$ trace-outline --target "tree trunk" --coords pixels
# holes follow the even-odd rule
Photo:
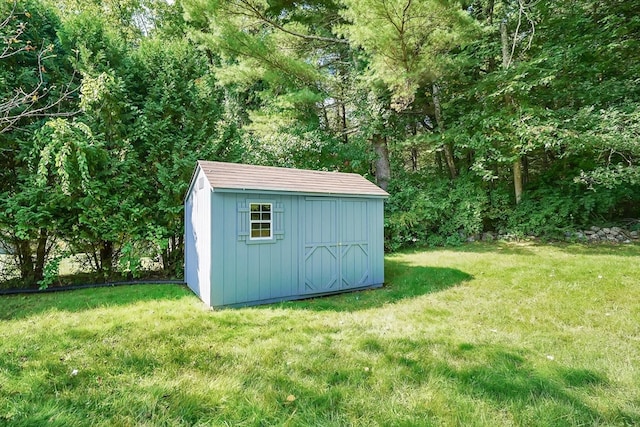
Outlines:
[[[522,176],[522,161],[519,153],[515,153],[516,157],[513,163],[513,172],[514,192],[516,204],[520,203],[522,196],[523,189]],[[502,52],[502,65],[504,70],[510,68],[511,60],[511,55],[509,43],[509,39],[506,20],[500,23],[501,44]],[[505,97],[505,102],[507,109],[512,108],[514,103],[512,98],[508,93]]]
[[[372,144],[376,155],[375,166],[375,174],[377,185],[384,190],[387,190],[391,174],[389,154],[386,137],[377,134],[372,137]]]
[[[444,173],[444,169],[443,165],[441,152],[437,151],[435,153],[435,162],[439,173],[442,174]]]
[[[444,125],[441,111],[440,96],[439,98],[440,89],[437,83],[432,84],[432,97],[434,105],[435,117],[439,133],[442,134],[444,130]],[[451,179],[455,179],[457,175],[457,172],[455,164],[455,160],[452,148],[450,144],[444,143],[442,146],[445,158],[449,171]]]
[[[517,205],[521,202],[523,190],[522,183],[522,163],[519,157],[513,162],[513,171],[514,187],[515,199]]]
[[[16,248],[18,259],[21,277],[22,281],[28,286],[36,283],[35,277],[33,258],[32,254],[31,243],[29,240],[23,240],[21,239],[17,241]]]
[[[509,68],[511,59],[510,57],[509,44],[509,39],[508,34],[507,25],[506,21],[502,21],[500,24],[501,43],[502,55],[502,65],[505,70]]]
[[[484,14],[486,19],[486,23],[490,26],[493,26],[494,19],[494,6],[495,0],[489,0],[484,10]],[[487,64],[487,73],[490,73],[496,70],[496,59],[494,54],[488,54],[486,58]]]
[[[180,235],[171,237],[166,248],[161,253],[163,273],[168,277],[177,277],[179,272],[184,255],[184,244],[182,235]]]
[[[100,269],[103,274],[107,277],[111,274],[113,267],[113,253],[114,251],[113,242],[109,241],[102,241],[100,245],[99,253],[100,257]]]
[[[546,149],[545,148],[542,157],[542,169],[543,171],[547,171],[549,169],[551,160],[549,151]]]
[[[418,170],[418,155],[419,157],[418,149],[415,144],[412,144],[410,148],[410,155],[411,167],[414,172]],[[411,128],[411,132],[414,137],[417,135],[417,124],[418,123],[414,122]]]
[[[346,144],[349,142],[347,130],[347,117],[345,104],[341,99],[340,104],[341,128],[342,128],[343,143]]]
[[[38,242],[36,250],[36,257],[34,269],[34,277],[36,282],[42,280],[44,276],[44,268],[48,250],[47,252],[48,235],[45,229],[40,229],[40,233],[38,238]]]
[[[15,243],[17,257],[22,281],[28,286],[35,284],[43,278],[44,272],[44,268],[48,252],[48,235],[45,229],[40,229],[35,253],[34,255],[32,244],[35,241],[18,239]]]
[[[323,102],[322,107],[322,114],[324,121],[324,126],[327,132],[331,132],[331,123],[329,120],[327,109]]]
[[[412,146],[410,151],[411,163],[412,171],[417,171],[418,167],[418,151],[416,147]]]
[[[467,154],[467,165],[466,170],[470,170],[474,162],[474,158],[475,152],[474,150],[470,149]]]

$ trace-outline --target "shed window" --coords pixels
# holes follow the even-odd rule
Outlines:
[[[250,203],[250,240],[263,239],[272,239],[272,203]]]

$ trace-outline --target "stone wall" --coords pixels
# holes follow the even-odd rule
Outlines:
[[[627,229],[619,227],[601,227],[593,226],[586,230],[581,230],[574,232],[565,232],[565,240],[570,241],[579,241],[591,243],[623,243],[627,244],[635,242],[640,242],[640,233],[637,231],[631,231]],[[490,232],[485,232],[481,234],[467,237],[466,241],[471,242],[480,240],[483,241],[504,240],[508,241],[513,240],[518,240],[522,237],[508,234],[501,234]],[[539,237],[533,236],[525,236],[524,240],[535,240]]]
[[[574,237],[580,240],[584,240],[592,242],[630,243],[634,241],[638,241],[640,237],[638,231],[630,231],[626,229],[618,227],[603,228],[595,226],[591,226],[589,230],[579,231],[568,237]]]

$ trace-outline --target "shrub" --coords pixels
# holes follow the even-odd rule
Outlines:
[[[431,246],[458,245],[464,242],[468,236],[478,235],[484,231],[495,231],[513,236],[534,236],[553,239],[564,238],[565,233],[592,225],[617,223],[629,218],[637,218],[640,214],[640,188],[628,189],[588,189],[581,183],[571,180],[547,182],[541,180],[526,187],[521,204],[515,205],[511,186],[501,186],[490,188],[486,182],[471,174],[462,175],[454,180],[417,172],[394,171],[395,175],[389,189],[391,196],[386,205],[385,234],[387,249],[393,251],[409,246]]]
[[[562,238],[565,232],[587,227],[594,224],[613,223],[621,219],[621,209],[630,197],[633,198],[637,191],[630,192],[589,190],[580,184],[574,183],[559,182],[554,185],[544,185],[526,192],[521,203],[511,211],[503,225],[504,231],[517,234],[532,235],[549,238]]]
[[[385,234],[388,249],[394,250],[411,245],[423,245],[436,246],[461,244],[467,236],[481,233],[489,203],[489,199],[481,184],[470,176],[464,176],[454,181],[446,179],[421,175],[417,173],[397,177],[391,184],[390,189],[391,197],[386,206]]]

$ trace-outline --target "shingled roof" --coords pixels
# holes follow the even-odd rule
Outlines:
[[[205,161],[198,161],[198,165],[204,173],[213,189],[272,191],[300,193],[348,195],[358,195],[382,197],[388,197],[388,193],[383,190],[360,175],[352,173],[330,172],[252,165]]]

